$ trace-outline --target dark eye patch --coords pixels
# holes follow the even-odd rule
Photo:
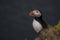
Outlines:
[[[37,13],[39,12],[37,11],[36,11]]]

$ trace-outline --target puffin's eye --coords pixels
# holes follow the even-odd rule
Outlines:
[[[36,11],[37,13],[39,12],[37,11]]]

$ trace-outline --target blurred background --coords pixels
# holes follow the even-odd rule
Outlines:
[[[0,40],[25,40],[23,39],[28,38],[28,40],[33,40],[36,34],[32,26],[32,17],[31,17],[28,15],[30,10],[33,9],[37,9],[42,11],[43,13],[43,19],[47,24],[52,25],[56,25],[58,21],[59,19],[60,21],[60,0],[0,0]]]

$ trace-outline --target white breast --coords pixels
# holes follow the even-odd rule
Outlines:
[[[34,19],[33,22],[33,27],[34,29],[37,33],[42,30],[42,26],[39,22]]]

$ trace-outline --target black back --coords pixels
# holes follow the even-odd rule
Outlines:
[[[42,28],[47,28],[47,25],[42,18],[42,16],[38,17],[35,17],[35,21],[36,20],[44,27]]]

